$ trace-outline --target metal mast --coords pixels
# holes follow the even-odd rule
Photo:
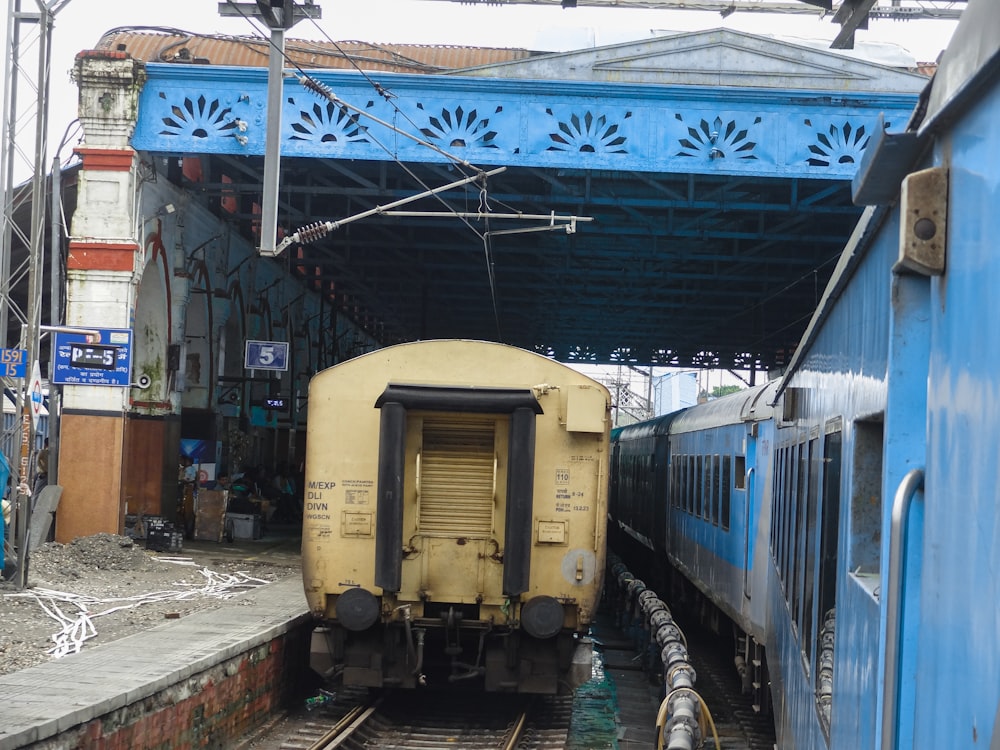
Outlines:
[[[9,345],[8,330],[11,322],[20,322],[22,333],[19,348],[26,349],[25,364],[28,373],[38,358],[41,317],[43,260],[46,212],[46,160],[52,29],[54,17],[70,0],[35,0],[33,11],[22,8],[22,0],[8,0],[8,28],[6,40],[4,73],[7,84],[2,118],[3,148],[0,152],[0,183],[3,187],[0,232],[0,334],[5,348]],[[12,388],[17,395],[20,441],[6,440],[12,454],[14,445],[20,444],[18,460],[10,462],[18,477],[17,492],[18,586],[23,587],[26,580],[27,527],[30,510],[28,483],[35,433],[31,407],[26,394],[27,372],[24,378],[4,379],[4,389]],[[31,192],[14,189],[16,171],[25,167],[30,169]],[[14,236],[29,249],[25,260],[12,267],[12,248]],[[30,224],[17,223],[17,210],[27,200],[31,201]],[[27,294],[23,308],[12,297],[13,289],[26,280]],[[35,90],[34,101],[19,102],[18,95],[22,83]],[[36,68],[33,73],[29,61],[32,49],[35,53]]]
[[[269,63],[267,113],[262,205],[261,210],[261,235],[259,247],[263,255],[274,255],[277,229],[277,201],[280,172],[281,120],[284,63],[285,31],[304,18],[321,18],[320,8],[314,5],[312,0],[304,0],[302,4],[287,0],[257,0],[257,3],[223,2],[219,4],[219,15],[252,17],[262,19],[271,30]]]

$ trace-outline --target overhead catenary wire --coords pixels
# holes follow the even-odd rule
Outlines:
[[[354,118],[364,115],[393,132],[413,140],[420,145],[427,147],[448,158],[459,173],[465,175],[466,179],[452,184],[452,186],[486,177],[497,172],[487,173],[468,162],[455,156],[435,145],[373,115],[357,108],[336,96],[327,86],[307,75],[300,69],[298,79],[303,86],[336,106],[340,106],[355,112]],[[366,136],[375,144],[392,157],[394,162],[425,190],[425,194],[432,196],[448,209],[450,213],[464,223],[476,236],[481,236],[478,231],[438,194],[443,190],[432,188],[407,165],[399,159],[395,151],[382,142],[369,130],[365,129]],[[390,103],[390,99],[382,88],[365,76]],[[470,176],[463,168],[474,170],[475,174]],[[401,110],[393,105],[394,113],[401,114]]]
[[[271,49],[280,53],[288,65],[297,71],[300,84],[325,98],[330,102],[355,113],[354,117],[363,116],[370,117],[393,132],[404,136],[448,158],[457,169],[472,169],[485,178],[486,174],[483,170],[427,141],[377,118],[337,97],[328,87],[309,75],[282,50],[276,48],[268,38]],[[483,241],[490,283],[493,311],[496,320],[500,341],[499,311],[495,280],[489,248],[489,236],[477,231],[467,219],[461,216],[436,192],[428,192],[450,211]],[[324,37],[348,59],[355,68],[381,97],[391,104],[395,113],[411,124],[416,132],[420,128],[398,107],[392,101],[393,95],[375,81],[323,31],[313,18],[309,18]],[[432,190],[388,148],[369,132],[368,136],[394,160],[410,177],[427,190]],[[253,24],[251,18],[232,0],[226,0],[229,5],[237,9],[238,13]],[[276,255],[279,247],[288,246],[283,241],[275,250]],[[482,188],[485,192],[485,181]]]
[[[488,195],[484,187],[479,193],[479,211],[485,215],[484,222],[486,229],[482,236],[484,257],[493,305],[494,320],[496,328],[497,339],[503,341],[499,312],[498,299],[496,286],[495,267],[492,251],[492,241],[489,229],[489,206]]]
[[[505,171],[506,167],[500,167],[480,175],[470,176],[436,188],[432,188],[422,193],[398,200],[384,206],[377,206],[368,210],[337,221],[319,221],[301,228],[284,238],[275,248],[275,254],[280,254],[289,244],[314,242],[329,233],[349,223],[377,214],[383,214],[387,209],[412,202],[420,198],[435,195],[440,192],[446,190]]]
[[[227,4],[233,7],[261,36],[262,43],[267,43],[272,51],[281,54],[286,64],[296,72],[296,77],[302,85],[306,86],[306,80],[311,84],[306,87],[320,95],[325,97],[324,89],[329,93],[329,88],[310,75],[290,57],[286,51],[275,48],[272,41],[259,30],[251,17],[234,0],[226,0]],[[435,150],[453,162],[456,167],[464,167],[483,172],[465,160],[447,152],[426,140],[413,135],[338,98],[335,103],[339,106],[344,106],[361,115],[369,117],[398,134],[412,139],[421,145]],[[312,20],[321,34],[349,60],[355,68],[381,97],[391,104],[394,96],[374,80],[350,59],[349,55],[341,50],[338,45]],[[375,143],[394,159],[399,166],[403,167],[423,187],[428,187],[397,159],[391,150],[375,138]],[[395,112],[416,128],[416,124],[397,107],[392,105]]]
[[[303,87],[324,98],[331,103],[365,117],[399,134],[447,158],[456,164],[479,173],[484,171],[466,160],[443,149],[429,141],[406,131],[342,99],[334,93],[330,87],[314,78],[307,75],[303,71],[295,77]],[[400,109],[393,107],[396,112],[401,113]],[[406,120],[417,126],[407,118]]]
[[[309,76],[302,68],[293,62],[285,51],[277,48],[273,45],[272,40],[268,39],[272,52],[279,52],[287,63],[298,72],[300,83],[307,81],[311,83],[307,88],[329,100],[333,93],[325,85]],[[485,189],[485,174],[467,162],[451,155],[423,139],[417,138],[395,126],[379,120],[380,124],[421,144],[430,147],[450,159],[457,169],[461,172],[463,168],[475,170],[484,183],[481,188]],[[392,157],[394,162],[431,195],[449,210],[454,210],[446,201],[417,176],[415,172],[398,159],[397,155],[369,132],[368,136],[381,148]],[[391,101],[392,97],[386,90],[373,80],[352,61],[353,65],[380,96],[390,103],[397,114],[404,117],[417,130],[416,125]],[[492,269],[488,260],[487,271],[490,280],[491,300],[494,317],[497,323],[498,339],[502,340],[499,323],[499,312],[495,282]],[[320,222],[295,233],[313,233],[322,228],[331,231],[332,224],[328,222]],[[467,219],[458,217],[481,241],[488,242],[484,235],[478,232]],[[278,254],[289,244],[283,240],[274,247],[274,255]],[[251,20],[232,0],[226,1],[245,18]],[[316,27],[335,47],[339,48],[316,23]],[[356,114],[369,114],[355,108]],[[339,106],[347,106],[346,102],[340,100]]]

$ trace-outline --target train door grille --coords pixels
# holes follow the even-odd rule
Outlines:
[[[493,420],[461,423],[426,419],[423,426],[423,443],[420,460],[418,528],[422,533],[455,536],[487,536],[494,531],[494,498],[496,487],[496,452],[494,442],[495,426]]]

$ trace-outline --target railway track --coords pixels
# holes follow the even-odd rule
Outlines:
[[[464,750],[552,750],[565,747],[571,717],[571,699],[464,694],[399,692],[369,698],[357,693],[330,701],[316,710],[288,717],[243,746],[255,750],[354,750],[377,747],[381,750],[425,750],[429,748],[452,747]]]

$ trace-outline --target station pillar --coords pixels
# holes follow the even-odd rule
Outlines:
[[[139,161],[128,142],[136,121],[138,96],[145,75],[142,64],[121,51],[89,51],[78,54],[73,72],[79,89],[79,112],[85,138],[78,151],[83,163],[78,179],[78,201],[71,225],[67,259],[66,325],[92,329],[131,327],[137,289],[142,269],[142,254],[136,226]],[[121,533],[125,508],[121,482],[130,394],[129,387],[64,385],[60,425],[58,482],[63,488],[56,524],[56,540],[64,543],[100,532]]]

